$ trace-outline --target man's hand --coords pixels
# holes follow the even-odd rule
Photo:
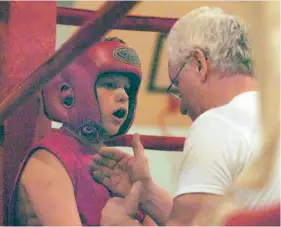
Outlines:
[[[131,189],[133,184],[138,181],[142,182],[143,186],[146,187],[152,180],[150,173],[148,160],[144,153],[144,149],[140,141],[139,135],[135,134],[133,138],[132,145],[134,153],[134,157],[120,150],[115,148],[105,147],[101,148],[99,153],[93,156],[93,161],[90,166],[91,171],[94,178],[96,180],[105,186],[110,190],[115,193],[121,196],[127,195]]]
[[[136,219],[139,202],[141,195],[143,192],[143,186],[141,182],[136,182],[132,187],[131,191],[128,194],[125,198],[118,198],[120,197],[111,198],[103,209],[102,212],[101,223],[99,223],[103,226],[136,226],[141,225]]]

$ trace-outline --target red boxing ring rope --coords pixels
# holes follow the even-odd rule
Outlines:
[[[180,137],[162,136],[141,135],[140,135],[140,139],[145,149],[156,150],[161,151],[165,151],[182,152],[183,150],[185,139],[184,137]],[[114,139],[106,143],[106,145],[111,146],[120,146],[131,147],[132,143],[133,135],[127,134]]]
[[[168,33],[177,20],[176,18],[154,17],[130,15],[127,15],[120,20],[114,27],[114,29],[144,31]],[[91,20],[98,17],[98,12],[94,11],[78,9],[63,7],[57,7],[57,24],[68,25],[79,26],[83,25],[86,21]]]

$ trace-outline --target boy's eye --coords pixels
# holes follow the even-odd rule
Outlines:
[[[104,85],[106,88],[115,89],[116,88],[116,84],[111,82],[108,82],[104,83]]]

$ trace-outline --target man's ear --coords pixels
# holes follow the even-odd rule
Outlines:
[[[195,49],[192,54],[192,55],[196,62],[199,75],[200,79],[201,82],[205,82],[207,78],[208,69],[207,64],[207,60],[203,52],[199,49]]]

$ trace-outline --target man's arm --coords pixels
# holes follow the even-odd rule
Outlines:
[[[52,226],[82,226],[77,207],[71,180],[66,171],[58,159],[49,152],[44,150],[39,150],[30,159],[22,175],[21,182],[24,186],[26,190],[35,212],[39,219],[41,225]]]
[[[212,221],[213,216],[209,215],[216,207],[219,202],[223,197],[218,195],[198,193],[192,194],[185,194],[175,198],[174,201],[174,205],[172,210],[171,215],[165,225],[172,226],[180,226],[184,225],[185,226],[189,225],[202,226],[209,226]]]
[[[173,199],[171,195],[167,192],[159,187],[158,185],[153,182],[152,182],[147,185],[145,192],[144,190],[141,197],[140,204],[141,209],[153,219],[157,225],[165,225],[166,222],[170,216],[172,210],[173,204]]]
[[[223,197],[215,194],[199,193],[184,194],[173,199],[168,193],[155,184],[152,185],[154,186],[150,186],[150,192],[146,191],[142,197],[140,204],[141,209],[153,219],[157,225],[163,226],[164,225],[172,226],[191,225],[209,225],[211,216],[207,215],[215,208],[219,202]]]

